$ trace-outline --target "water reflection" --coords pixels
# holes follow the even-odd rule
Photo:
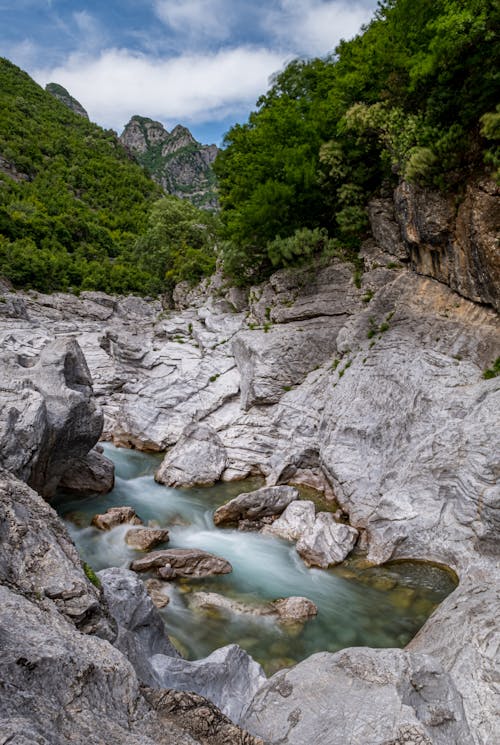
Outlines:
[[[170,604],[161,612],[169,632],[185,655],[191,658],[203,657],[218,647],[233,642],[238,643],[263,664],[268,673],[322,650],[336,651],[347,646],[402,647],[411,639],[437,605],[456,586],[452,574],[428,563],[403,562],[375,568],[368,568],[363,559],[354,558],[331,570],[307,569],[291,544],[273,537],[213,527],[212,515],[215,508],[236,494],[261,486],[259,482],[243,482],[200,489],[173,489],[156,484],[152,476],[159,463],[159,457],[106,446],[106,454],[114,460],[116,467],[116,485],[111,494],[74,500],[61,494],[55,503],[84,559],[96,570],[112,566],[126,566],[141,553],[127,546],[124,537],[130,526],[122,526],[104,533],[90,526],[91,516],[112,506],[131,505],[145,522],[168,528],[170,533],[169,547],[194,547],[204,549],[226,558],[233,566],[233,574],[202,580],[181,581],[169,585]],[[300,628],[283,628],[274,619],[212,611],[207,614],[189,609],[189,595],[200,590],[217,592],[238,600],[255,604],[285,596],[302,595],[311,599],[319,608],[318,616]]]

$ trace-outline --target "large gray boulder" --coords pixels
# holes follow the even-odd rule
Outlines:
[[[262,533],[267,534],[274,535],[288,541],[297,541],[306,533],[310,532],[314,525],[316,514],[314,502],[307,500],[297,500],[290,503],[279,517],[270,525],[264,527]]]
[[[126,657],[131,663],[140,681],[148,685],[157,686],[158,680],[149,660],[155,653],[178,658],[178,652],[168,638],[163,621],[146,590],[144,583],[131,571],[121,568],[112,568],[100,571],[97,575],[101,581],[105,600],[110,613],[118,625],[118,633],[114,644]]]
[[[190,424],[184,431],[177,444],[169,451],[155,475],[156,482],[175,487],[208,486],[219,480],[227,464],[227,457],[225,449],[215,431],[208,427],[196,424]]]
[[[298,498],[299,493],[296,488],[288,486],[272,486],[259,489],[252,492],[243,493],[219,507],[215,512],[213,518],[215,525],[236,524],[241,521],[258,521],[265,517],[271,517],[281,514],[289,504]]]
[[[88,453],[100,436],[103,424],[102,413],[93,398],[91,376],[81,349],[75,340],[60,338],[46,344],[39,355],[26,356],[9,351],[9,337],[0,337],[0,375],[2,382],[0,393],[0,465],[26,482],[45,497],[51,497],[64,473]]]
[[[152,656],[151,663],[161,687],[185,691],[193,691],[209,699],[235,723],[240,723],[249,704],[255,694],[267,680],[262,669],[239,645],[232,644],[215,651],[204,659],[192,661],[161,655]]]

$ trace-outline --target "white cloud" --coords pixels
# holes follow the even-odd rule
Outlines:
[[[359,32],[361,26],[369,21],[373,13],[373,6],[368,7],[360,2],[347,3],[342,0],[334,0],[326,3],[321,0],[280,0],[278,9],[270,10],[264,21],[264,27],[280,42],[302,54],[314,56],[320,56],[332,51],[341,39],[349,39]]]
[[[233,19],[231,4],[224,0],[155,0],[154,8],[159,19],[174,31],[192,40],[202,39],[223,40],[227,39],[230,33]]]
[[[187,123],[221,120],[227,115],[240,111],[246,112],[267,88],[270,75],[282,67],[283,57],[266,49],[238,47],[210,54],[186,55],[165,60],[134,54],[128,50],[112,49],[103,51],[97,58],[75,54],[62,66],[34,71],[33,76],[42,85],[54,81],[66,87],[86,108],[91,118],[104,126],[120,130],[134,113],[162,120],[169,126],[178,122]]]

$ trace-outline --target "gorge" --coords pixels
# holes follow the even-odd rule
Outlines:
[[[0,730],[4,743],[166,743],[395,744],[486,745],[499,739],[495,678],[498,652],[499,412],[500,378],[486,375],[499,355],[498,291],[498,188],[490,181],[471,183],[459,208],[437,193],[427,193],[403,184],[392,197],[370,202],[371,237],[362,245],[363,272],[340,258],[279,272],[248,291],[228,285],[219,274],[192,289],[186,283],[176,286],[171,307],[157,300],[92,293],[46,295],[2,286],[0,304],[0,425],[2,480],[0,527],[0,637],[2,641]],[[265,679],[255,662],[232,643],[201,664],[181,660],[169,643],[139,576],[121,568],[86,574],[66,528],[43,497],[53,501],[60,481],[82,494],[89,471],[101,482],[107,463],[93,447],[100,437],[119,447],[163,454],[162,483],[192,488],[222,480],[225,489],[235,489],[244,478],[311,488],[339,504],[342,516],[359,534],[355,551],[372,567],[407,559],[442,564],[455,571],[460,582],[403,649],[361,647],[355,634],[336,652],[322,651]],[[137,505],[148,497],[140,482]]]

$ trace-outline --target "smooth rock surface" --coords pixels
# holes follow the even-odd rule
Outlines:
[[[155,480],[168,486],[177,487],[210,486],[220,479],[227,465],[227,457],[226,452],[216,432],[211,428],[201,425],[194,424],[187,427],[176,445],[169,451],[155,475]]]
[[[59,483],[60,487],[81,496],[88,496],[94,494],[105,494],[111,491],[114,486],[114,463],[95,448],[86,455],[79,459],[75,459],[70,469],[65,471]]]
[[[266,679],[261,667],[239,646],[232,644],[217,650],[203,660],[190,661],[159,655],[154,656],[151,661],[161,687],[185,691],[193,691],[209,699],[233,721],[238,724],[241,722],[248,705],[259,688],[265,683]]]
[[[278,519],[274,521],[272,525],[264,527],[262,533],[267,534],[274,535],[289,541],[297,541],[302,535],[311,531],[313,527],[315,519],[315,506],[313,502],[308,500],[297,500],[290,503]]]
[[[106,513],[94,515],[91,521],[91,525],[101,530],[111,530],[116,527],[123,524],[140,525],[144,523],[136,513],[134,509],[128,506],[107,508]]]
[[[168,580],[183,577],[205,577],[220,574],[226,574],[232,572],[232,567],[229,562],[208,552],[196,549],[168,549],[160,551],[152,552],[143,558],[135,560],[131,563],[131,569],[136,572],[141,572],[155,570],[160,578]]]
[[[259,489],[252,492],[241,494],[215,510],[213,518],[215,525],[224,525],[236,523],[242,520],[251,521],[256,521],[262,518],[281,514],[290,503],[298,498],[299,494],[296,488],[288,486],[272,486]]]
[[[281,621],[286,622],[303,622],[317,615],[318,610],[315,604],[310,600],[304,597],[296,596],[275,600],[272,604],[279,616]]]
[[[350,526],[342,524],[336,522],[334,516],[330,513],[322,512],[317,514],[313,526],[304,534],[300,538],[296,545],[297,552],[308,566],[316,566],[324,569],[341,562],[347,557],[354,547],[360,533]]]

